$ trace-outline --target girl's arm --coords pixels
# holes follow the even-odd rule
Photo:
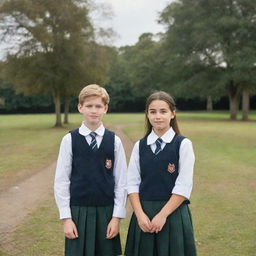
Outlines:
[[[132,193],[128,195],[135,214],[137,218],[138,224],[144,233],[145,232],[151,232],[151,227],[152,229],[151,223],[148,217],[144,212],[141,205],[138,193]]]
[[[192,143],[189,139],[185,138],[181,143],[179,153],[180,156],[179,161],[179,173],[175,183],[175,185],[172,191],[172,195],[169,200],[157,215],[153,218],[152,223],[152,232],[157,232],[161,231],[163,226],[165,223],[167,217],[171,214],[181,205],[184,200],[189,199],[192,190],[193,182],[193,171],[195,160]]]
[[[128,191],[130,201],[138,221],[138,223],[143,232],[150,232],[151,230],[151,224],[149,219],[145,213],[144,212],[141,205],[139,195],[139,188],[141,181],[140,171],[139,154],[139,141],[135,143],[131,156],[128,168],[127,181],[127,193]]]
[[[157,233],[161,231],[166,221],[167,217],[175,211],[183,202],[186,198],[180,195],[173,194],[170,198],[169,200],[157,215],[151,220],[152,226],[151,233],[155,232]]]

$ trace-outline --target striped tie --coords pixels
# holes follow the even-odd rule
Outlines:
[[[154,154],[156,155],[162,150],[161,145],[163,141],[161,138],[158,138],[155,143],[156,143],[156,148]]]
[[[96,135],[98,135],[94,132],[91,132],[90,135],[92,139],[90,144],[90,148],[91,148],[93,152],[96,152],[98,148],[97,149]]]

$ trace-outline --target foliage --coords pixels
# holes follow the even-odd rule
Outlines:
[[[228,92],[233,113],[235,118],[241,92],[246,88],[251,88],[251,92],[255,90],[255,65],[256,59],[255,55],[256,43],[255,39],[256,31],[254,10],[256,6],[255,2],[244,0],[232,1],[234,0],[214,1],[197,0],[193,1],[185,0],[180,0],[170,4],[165,8],[161,14],[160,21],[168,27],[164,37],[162,52],[164,52],[164,79],[174,81],[177,86],[180,95],[185,93],[190,97],[199,96],[206,97],[210,95],[216,98]]]
[[[56,125],[61,125],[60,114],[60,97],[69,97],[77,94],[82,85],[94,82],[103,82],[106,78],[106,51],[104,47],[97,44],[94,37],[94,30],[89,17],[89,1],[67,0],[54,1],[48,0],[44,1],[40,0],[14,0],[4,2],[1,8],[1,19],[2,28],[6,35],[14,37],[18,35],[23,39],[18,52],[14,55],[8,56],[5,69],[6,79],[14,84],[17,90],[28,94],[39,93],[52,94],[56,109]]]
[[[0,85],[0,93],[2,101],[0,105],[0,111],[3,113],[14,113],[23,112],[23,113],[27,111],[31,112],[32,111],[34,112],[53,111],[53,104],[52,99],[50,95],[44,95],[34,94],[30,96],[24,96],[23,93],[16,93],[11,85],[6,85],[8,84],[3,85],[2,83],[2,89],[1,86],[1,82]]]

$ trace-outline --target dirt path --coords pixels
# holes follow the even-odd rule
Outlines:
[[[8,251],[16,245],[11,239],[11,233],[15,231],[16,227],[22,224],[28,214],[50,197],[52,193],[54,173],[56,164],[54,163],[48,167],[39,172],[28,179],[8,189],[4,192],[0,194],[0,235],[0,249],[7,249]]]
[[[54,162],[48,167],[44,169],[32,176],[26,180],[8,189],[4,192],[0,193],[0,250],[6,251],[10,252],[10,251],[15,245],[14,241],[11,241],[11,235],[19,225],[21,225],[25,220],[28,214],[34,210],[39,206],[46,200],[52,197],[53,183],[55,172],[56,163]],[[133,144],[131,140],[122,132],[122,125],[119,125],[112,128],[121,139],[126,151],[127,159],[129,159],[132,150]],[[128,203],[127,208],[128,211],[126,215],[131,216],[131,208]]]

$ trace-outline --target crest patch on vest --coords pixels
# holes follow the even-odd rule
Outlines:
[[[168,172],[173,173],[175,172],[175,165],[170,163],[168,165],[168,170],[167,168]]]
[[[111,169],[112,165],[112,160],[110,159],[106,159],[105,166],[107,169]]]

